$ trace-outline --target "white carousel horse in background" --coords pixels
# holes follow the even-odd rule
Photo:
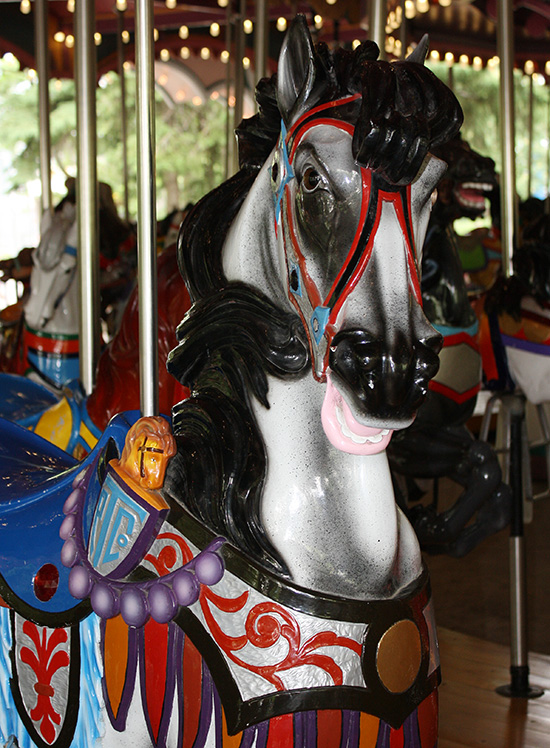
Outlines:
[[[76,207],[73,200],[67,197],[53,214],[45,213],[41,225],[41,240],[33,256],[33,268],[30,279],[30,294],[24,309],[25,325],[24,341],[29,364],[53,384],[60,385],[79,376],[78,352],[78,333],[79,319],[78,286],[75,282],[77,267],[77,238]]]
[[[441,339],[423,315],[417,267],[435,187],[446,166],[428,151],[455,134],[463,117],[454,95],[424,67],[425,44],[409,61],[377,62],[378,48],[368,41],[353,51],[314,48],[303,17],[291,25],[281,52],[277,76],[258,85],[259,114],[238,128],[242,170],[196,205],[182,225],[179,260],[193,304],[178,329],[178,341],[167,366],[192,395],[173,409],[174,456],[159,434],[131,428],[123,450],[124,436],[135,416],[116,417],[88,459],[79,465],[41,440],[9,423],[0,429],[0,478],[4,483],[0,593],[11,609],[4,667],[13,680],[0,711],[1,734],[41,744],[83,746],[316,747],[353,748],[434,748],[437,741],[438,656],[428,582],[414,533],[395,503],[385,450],[394,430],[410,425],[437,369]],[[169,459],[163,490],[151,483],[152,494],[134,486]],[[133,449],[132,481],[120,475]],[[40,668],[46,652],[57,657],[55,667]],[[21,533],[27,538],[25,564],[21,563]],[[32,451],[35,467],[26,466]]]
[[[30,294],[24,308],[23,363],[16,369],[17,373],[37,373],[41,381],[58,387],[79,377],[79,293],[77,279],[77,244],[78,240],[75,199],[75,180],[71,178],[66,181],[68,193],[51,214],[45,212],[41,225],[41,237],[39,245],[32,256],[33,264],[30,280]],[[121,251],[121,245],[132,242],[132,230],[118,216],[109,185],[99,182],[99,227],[98,246],[101,262],[107,266],[102,269],[102,298],[108,294],[114,304],[118,293],[127,296],[132,273]]]

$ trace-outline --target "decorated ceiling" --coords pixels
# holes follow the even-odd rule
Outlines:
[[[424,33],[429,33],[431,48],[443,58],[452,54],[454,60],[467,59],[471,65],[475,57],[478,65],[485,65],[496,53],[496,22],[497,0],[388,0],[387,53],[399,55],[403,42],[408,46],[419,41]],[[226,30],[231,25],[233,36],[236,22],[248,22],[245,27],[246,55],[253,68],[256,2],[247,2],[245,18],[238,16],[239,4],[236,0],[196,0],[192,3],[173,0],[154,0],[155,50],[158,59],[200,60],[204,62],[198,73],[207,75],[210,60],[224,63],[228,60]],[[287,21],[297,12],[305,13],[317,38],[327,42],[350,43],[368,38],[368,0],[312,0],[306,3],[294,0],[268,2],[269,30],[269,59],[273,70]],[[545,73],[546,62],[550,59],[550,0],[514,0],[514,13],[516,65],[523,68],[527,60],[533,61],[535,72]],[[126,60],[133,61],[134,0],[95,0],[98,74],[116,68],[117,35],[122,28]],[[25,67],[34,67],[34,13],[32,0],[0,0],[0,54],[13,53]],[[48,5],[51,74],[55,77],[71,77],[73,72],[74,37],[73,32],[74,0],[49,0]]]

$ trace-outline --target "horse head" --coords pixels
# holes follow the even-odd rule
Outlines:
[[[305,21],[299,17],[291,26],[281,52],[277,76],[261,81],[256,91],[260,112],[237,128],[241,171],[191,209],[179,234],[179,262],[194,304],[178,329],[179,344],[169,357],[168,369],[194,393],[173,412],[179,452],[168,471],[167,490],[207,523],[266,561],[266,533],[291,569],[292,578],[326,589],[340,589],[341,575],[329,585],[312,578],[313,554],[324,545],[328,555],[339,553],[347,526],[357,525],[366,498],[363,478],[352,481],[347,458],[382,456],[393,430],[410,424],[436,371],[441,338],[423,315],[418,275],[420,253],[436,185],[446,165],[429,154],[430,148],[453,136],[461,123],[460,107],[451,92],[422,65],[423,58],[394,63],[377,61],[378,47],[369,41],[353,51],[330,52],[324,44],[313,46]],[[278,498],[282,490],[297,496],[296,506],[306,507],[290,536],[311,511],[322,535],[332,526],[331,512],[346,513],[334,494],[337,481],[314,497],[315,470],[338,476],[354,507],[342,522],[338,549],[333,537],[318,543],[304,530],[298,543],[288,543],[286,524],[292,515]],[[376,539],[349,544],[349,563],[340,557],[349,579],[365,579],[364,566]],[[399,520],[394,507],[379,514],[392,517],[391,548],[384,556],[380,587],[393,567]],[[382,503],[394,501],[386,463]],[[295,550],[301,542],[308,567],[302,578]],[[350,583],[350,594],[365,595],[366,583],[358,590]],[[214,467],[206,476],[197,456]],[[327,438],[316,436],[322,421]],[[268,562],[279,555],[270,548]],[[377,520],[367,530],[375,534]]]
[[[333,57],[322,44],[314,49],[305,23],[298,21],[291,27],[281,53],[277,77],[276,96],[281,124],[278,142],[266,164],[272,193],[272,222],[276,235],[269,262],[263,260],[260,268],[245,265],[239,256],[229,255],[223,260],[227,274],[266,289],[274,287],[274,276],[279,277],[276,302],[296,310],[307,338],[314,377],[328,385],[323,418],[328,437],[340,448],[358,452],[382,449],[389,441],[391,429],[409,425],[426,392],[428,381],[437,372],[440,338],[427,321],[422,311],[417,267],[436,184],[444,172],[445,163],[429,155],[429,149],[448,138],[460,125],[460,109],[452,94],[416,60],[390,64],[376,60],[379,48],[367,41],[353,53],[338,52]],[[344,436],[338,422],[344,415],[354,437]]]
[[[450,223],[457,218],[465,217],[473,220],[483,215],[486,209],[486,200],[493,197],[494,192],[498,189],[494,160],[484,156],[472,149],[468,143],[458,134],[452,140],[434,149],[434,154],[445,161],[448,165],[448,170],[438,186],[438,200],[434,209],[433,219],[437,219],[439,223]]]
[[[40,243],[33,255],[33,268],[30,281],[31,292],[25,307],[25,318],[28,325],[35,330],[44,330],[56,332],[78,332],[78,322],[76,298],[72,299],[69,305],[61,303],[68,293],[76,273],[76,248],[77,238],[76,207],[72,201],[66,199],[52,215],[47,214],[42,222]]]

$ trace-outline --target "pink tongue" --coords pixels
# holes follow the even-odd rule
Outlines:
[[[484,203],[484,196],[479,192],[475,190],[469,189],[461,189],[460,194],[466,199],[473,202]]]
[[[391,438],[392,430],[387,430],[386,434],[382,435],[382,429],[364,426],[357,422],[342,397],[333,385],[328,373],[325,395],[321,412],[321,417],[323,428],[328,439],[333,446],[344,452],[357,455],[373,455],[385,450]],[[338,419],[339,409],[343,414],[346,429],[350,432],[348,436],[345,435]],[[353,439],[353,435],[365,441],[359,442]],[[375,441],[369,441],[369,438],[378,437]]]
[[[351,431],[359,436],[371,437],[379,434],[383,430],[378,428],[365,426],[359,423],[355,418],[345,400],[340,397],[340,401],[342,408],[346,424]],[[327,387],[330,380],[327,376]],[[330,384],[331,388],[332,384]]]

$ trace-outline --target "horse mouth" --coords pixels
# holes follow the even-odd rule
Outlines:
[[[494,186],[489,183],[479,182],[463,182],[455,189],[455,195],[458,202],[463,208],[482,213],[485,209],[485,200],[492,191]]]
[[[344,398],[331,381],[330,374],[327,374],[326,391],[321,414],[322,424],[326,435],[332,445],[341,451],[358,455],[372,455],[383,451],[387,448],[393,433],[393,429],[387,428],[378,428],[364,425],[358,422]]]

